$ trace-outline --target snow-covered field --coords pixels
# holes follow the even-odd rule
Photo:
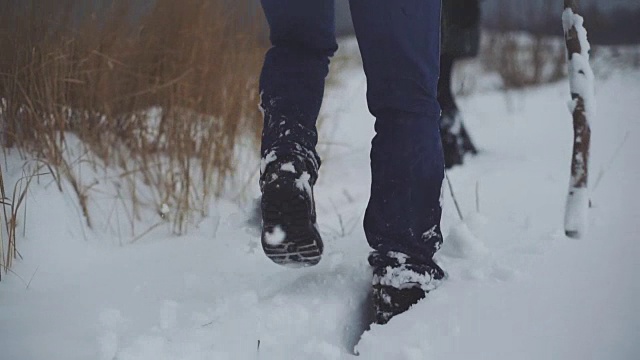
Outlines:
[[[364,75],[355,63],[342,70],[340,85],[326,96],[320,149],[325,160],[316,189],[320,228],[327,245],[323,261],[313,269],[291,270],[275,266],[262,254],[257,231],[247,224],[252,206],[223,201],[212,205],[212,214],[187,236],[176,238],[160,227],[133,244],[114,239],[105,242],[106,234],[84,230],[74,198],[43,182],[33,184],[28,197],[26,234],[18,239],[23,258],[0,284],[0,360],[11,360],[316,359],[369,359],[640,359],[640,160],[640,71],[627,68],[610,71],[597,82],[598,116],[593,124],[592,201],[589,237],[572,241],[563,235],[564,206],[568,187],[572,136],[571,117],[568,111],[568,83],[564,82],[518,92],[485,91],[460,99],[468,127],[482,153],[449,173],[468,230],[461,224],[447,189],[443,230],[449,235],[437,259],[449,273],[449,280],[422,302],[384,326],[369,327],[370,270],[366,261],[368,250],[361,225],[369,187],[368,151],[374,123],[366,108]],[[10,156],[8,171],[18,175],[19,159]]]

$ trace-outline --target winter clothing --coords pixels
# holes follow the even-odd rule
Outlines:
[[[440,0],[403,0],[399,1],[377,0],[350,0],[352,16],[364,64],[368,87],[367,98],[370,111],[376,118],[376,135],[372,142],[371,159],[372,178],[371,195],[364,222],[366,236],[372,248],[383,253],[391,251],[401,252],[424,261],[430,260],[442,241],[440,226],[441,209],[439,200],[444,166],[439,131],[439,106],[437,100],[437,80],[439,72]],[[267,53],[261,77],[261,105],[265,115],[262,149],[263,158],[272,153],[276,157],[295,154],[304,163],[310,175],[309,184],[315,184],[320,160],[315,150],[317,139],[316,121],[322,100],[325,77],[328,71],[329,58],[337,48],[334,35],[333,0],[261,0],[271,31],[272,48]]]
[[[438,90],[438,99],[442,109],[442,113],[440,121],[440,129],[444,153],[445,163],[445,168],[450,168],[456,165],[461,165],[464,159],[464,155],[468,153],[473,154],[477,154],[477,150],[472,141],[465,127],[462,116],[456,103],[451,87],[454,60],[450,55],[443,54],[441,57],[441,69]]]
[[[385,318],[402,311],[426,294],[427,289],[413,284],[414,276],[401,277],[408,282],[388,284],[381,280],[400,271],[409,274],[431,274],[433,256],[442,243],[440,194],[444,173],[444,164],[439,129],[440,108],[437,99],[439,64],[441,0],[350,0],[351,13],[367,79],[367,99],[370,112],[376,117],[375,130],[371,151],[371,194],[364,221],[365,234],[370,245],[375,251],[374,280],[374,293],[398,296],[401,305],[394,301],[381,304]],[[315,225],[312,188],[317,178],[320,159],[315,149],[317,138],[316,122],[320,108],[330,58],[337,48],[334,32],[334,0],[261,0],[271,31],[272,48],[267,52],[260,81],[261,105],[264,112],[264,125],[262,148],[263,163],[261,169],[263,229],[263,246],[269,258],[283,265],[314,265],[323,249]],[[397,264],[396,257],[389,254],[398,254],[412,261],[409,267],[380,267],[379,264]],[[408,302],[405,298],[405,288],[414,288]],[[398,286],[398,293],[389,289]],[[307,258],[308,248],[312,254]]]
[[[479,0],[443,0],[442,23],[443,30],[442,37],[442,54],[452,58],[460,58],[475,57],[478,53],[479,49],[480,31],[479,27],[480,23],[480,7]]]
[[[261,242],[265,254],[275,263],[286,266],[311,266],[319,263],[323,250],[323,242],[317,229],[315,207],[313,192],[313,186],[310,182],[310,174],[305,164],[297,155],[282,155],[276,159],[274,154],[267,156],[260,185],[263,195],[261,199],[262,218],[263,222]]]
[[[456,59],[476,56],[478,52],[480,33],[479,29],[480,9],[478,0],[443,0],[443,31],[440,78],[438,88],[438,98],[442,111],[440,126],[446,169],[463,163],[465,153],[477,154],[477,150],[471,140],[465,127],[451,88],[453,66]]]
[[[463,165],[464,154],[477,154],[478,152],[469,135],[464,125],[462,117],[457,107],[452,109],[443,110],[441,118],[441,135],[445,161],[445,167],[448,169],[456,165]]]
[[[373,301],[375,309],[375,321],[379,324],[385,324],[394,316],[405,311],[422,299],[431,291],[435,289],[445,277],[444,271],[433,261],[417,261],[400,253],[388,253],[383,255],[375,251],[370,254],[369,261],[373,268]]]

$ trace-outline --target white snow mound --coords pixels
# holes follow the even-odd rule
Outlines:
[[[449,235],[445,240],[441,253],[446,256],[465,259],[470,259],[484,257],[490,252],[485,245],[475,236],[464,222],[460,222],[460,223],[452,227]]]

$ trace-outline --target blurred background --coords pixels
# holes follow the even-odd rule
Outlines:
[[[523,1],[501,0],[482,0],[482,24],[485,29],[500,31],[527,31],[540,34],[562,36],[562,29],[557,20],[559,8],[563,2],[556,0],[531,0]],[[595,44],[626,44],[640,42],[640,2],[633,0],[578,0],[582,15],[587,19],[590,39]],[[353,33],[349,12],[348,0],[337,0],[336,4],[337,10],[337,29],[339,34],[348,35]]]
[[[262,121],[258,81],[269,38],[259,0],[0,0],[0,281],[0,359],[254,359],[343,358],[344,349],[352,350],[368,324],[361,308],[372,287],[367,246],[361,224],[369,193],[370,149],[375,123],[366,106],[366,79],[351,25],[347,0],[336,0],[339,49],[333,59],[319,122],[319,150],[323,163],[316,189],[319,228],[326,243],[325,261],[317,268],[291,273],[272,264],[260,250],[260,219],[256,216]],[[590,61],[594,71],[598,114],[594,120],[590,175],[592,235],[581,241],[565,241],[564,216],[574,134],[562,23],[562,0],[482,0],[481,33],[478,53],[454,63],[450,89],[479,154],[450,170],[443,192],[443,232],[447,237],[440,259],[452,280],[440,297],[394,328],[363,338],[360,358],[476,358],[478,354],[501,354],[506,358],[640,359],[638,260],[640,154],[640,0],[579,0],[592,45]],[[389,355],[399,345],[406,352]]]
[[[562,30],[557,23],[557,14],[560,1],[554,0],[537,0],[521,1],[499,0],[482,0],[483,25],[486,29],[501,30],[522,30],[550,35],[562,36]],[[610,44],[633,43],[640,41],[640,2],[633,0],[578,0],[582,14],[588,19],[591,41],[598,44]],[[111,0],[90,0],[78,2],[63,0],[55,0],[50,2],[65,6],[72,2],[73,11],[78,21],[96,11],[104,16],[106,10],[115,2]],[[336,0],[336,24],[338,36],[353,35],[353,30],[349,10],[348,0]],[[151,11],[156,4],[157,0],[131,0],[126,2],[130,8],[129,17],[134,18],[139,18]],[[226,3],[228,6],[242,4],[252,16],[261,12],[259,0],[223,0],[217,2]],[[16,0],[6,0],[4,6],[29,6],[30,1]]]
[[[257,84],[264,54],[268,46],[268,30],[258,0],[0,0],[0,136],[5,154],[18,154],[23,159],[38,159],[19,175],[25,178],[45,171],[52,174],[59,189],[68,183],[77,198],[88,228],[104,217],[94,215],[96,178],[118,179],[102,191],[131,201],[119,205],[130,214],[124,224],[135,238],[141,231],[132,224],[157,219],[171,223],[173,232],[180,234],[208,213],[211,200],[224,196],[241,202],[256,184],[259,139],[262,125]],[[461,97],[488,90],[504,92],[566,79],[566,53],[562,32],[560,0],[483,0],[482,5],[482,33],[479,57],[457,63],[452,89]],[[581,0],[580,4],[594,49],[592,62],[597,76],[606,76],[614,67],[640,67],[640,37],[640,3],[636,0]],[[344,86],[343,71],[360,61],[355,47],[347,0],[337,0],[337,30],[343,50],[333,59],[328,88]],[[3,204],[11,214],[18,213],[20,202]],[[81,168],[88,163],[91,171]],[[351,99],[353,95],[336,96]]]

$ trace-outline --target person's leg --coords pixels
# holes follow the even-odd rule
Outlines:
[[[262,0],[262,4],[270,29],[270,38],[272,46],[266,55],[260,81],[261,107],[264,113],[264,124],[261,150],[262,154],[261,177],[263,227],[262,242],[265,253],[275,262],[285,265],[313,265],[319,261],[322,250],[322,243],[315,225],[315,209],[312,188],[316,180],[320,161],[315,149],[317,142],[316,123],[322,101],[326,76],[328,72],[329,60],[337,49],[335,35],[334,0]]]
[[[440,230],[441,209],[440,204],[441,186],[444,174],[443,158],[438,125],[440,110],[437,99],[437,86],[439,73],[440,19],[440,0],[351,0],[352,16],[364,64],[368,85],[367,98],[370,111],[376,118],[376,134],[372,142],[371,159],[372,183],[371,196],[365,217],[365,230],[369,245],[380,253],[400,252],[417,259],[430,260],[442,241]]]
[[[441,64],[440,77],[438,87],[438,100],[442,110],[440,121],[440,128],[444,153],[445,167],[450,168],[456,165],[463,164],[464,152],[462,145],[461,128],[460,118],[458,114],[458,109],[454,97],[451,85],[452,81],[452,74],[454,63],[454,58],[446,54],[441,54]]]
[[[440,121],[440,127],[446,168],[450,168],[454,166],[463,164],[464,156],[466,153],[477,154],[477,150],[474,145],[464,125],[464,121],[456,103],[452,88],[452,83],[453,71],[456,59],[452,56],[447,54],[442,54],[440,76],[438,87],[438,100],[442,109],[442,113]]]
[[[364,64],[368,85],[367,98],[370,111],[376,118],[376,134],[372,142],[371,159],[372,182],[370,199],[365,215],[364,225],[366,237],[373,250],[369,260],[374,269],[373,288],[377,323],[385,323],[393,316],[406,310],[413,304],[425,296],[445,274],[431,259],[443,241],[440,227],[441,209],[440,200],[444,169],[443,157],[439,128],[440,109],[437,99],[437,88],[439,71],[440,23],[441,0],[350,0],[352,16]]]
[[[261,107],[264,112],[264,127],[261,151],[264,158],[272,151],[278,153],[301,152],[312,164],[313,177],[315,178],[319,161],[315,148],[317,141],[316,123],[323,97],[325,81],[328,71],[329,59],[337,49],[335,35],[334,0],[262,0],[262,4],[270,29],[271,48],[266,55],[260,81]]]
[[[457,106],[453,94],[451,85],[452,79],[452,74],[454,62],[454,58],[445,54],[441,54],[440,71],[440,76],[438,86],[438,100],[443,112],[451,111],[457,109]]]

